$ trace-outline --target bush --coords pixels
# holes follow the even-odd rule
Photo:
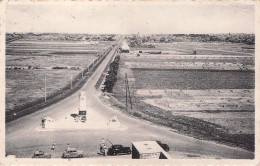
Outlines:
[[[103,92],[106,92],[111,93],[115,84],[117,80],[117,74],[119,66],[119,63],[120,57],[121,56],[117,55],[114,60],[109,66],[109,69],[108,74],[105,79]]]

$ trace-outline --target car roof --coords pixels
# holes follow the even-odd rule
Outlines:
[[[76,151],[76,148],[68,148],[67,151]]]
[[[115,144],[112,146],[123,146],[120,144]]]
[[[42,151],[36,151],[33,153],[38,154],[45,153]]]

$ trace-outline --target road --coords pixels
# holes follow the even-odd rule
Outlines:
[[[69,114],[78,109],[79,103],[79,97],[77,93],[56,104],[44,109],[6,124],[6,153],[15,155],[20,158],[30,158],[35,150],[44,150],[45,152],[52,153],[53,157],[60,158],[68,143],[73,147],[84,151],[85,157],[102,157],[97,154],[99,150],[99,146],[102,138],[108,138],[112,143],[122,144],[126,146],[131,146],[131,141],[159,140],[169,145],[170,149],[169,154],[174,158],[231,158],[233,159],[254,158],[254,153],[241,149],[227,146],[208,141],[199,140],[175,133],[166,128],[162,128],[147,122],[124,115],[119,111],[112,108],[102,103],[99,99],[100,92],[96,90],[95,85],[109,61],[113,56],[113,50],[104,60],[90,78],[81,90],[86,91],[87,95],[87,107],[88,111],[93,111],[108,119],[116,115],[120,122],[128,129],[122,130],[90,129],[78,130],[64,130],[48,131],[36,130],[39,128],[42,118],[48,116],[56,120]],[[54,151],[51,151],[52,142],[56,142],[56,147]],[[127,156],[123,158],[131,158],[131,154]],[[107,146],[110,146],[107,141]]]

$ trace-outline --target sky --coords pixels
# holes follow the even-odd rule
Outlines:
[[[106,3],[74,3],[58,5],[49,3],[35,4],[24,4],[8,3],[6,7],[6,32],[30,32],[77,33],[93,33],[97,34],[104,33],[129,34],[137,33],[144,34],[155,34],[202,33],[255,33],[255,9],[253,5],[231,4],[200,4],[190,4],[158,3],[114,3],[110,1]]]

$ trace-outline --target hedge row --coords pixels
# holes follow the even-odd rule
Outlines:
[[[117,80],[117,74],[119,66],[120,57],[121,56],[117,55],[112,63],[110,64],[108,73],[105,79],[104,85],[104,89],[101,91],[105,92],[112,93],[113,89],[114,86]]]

